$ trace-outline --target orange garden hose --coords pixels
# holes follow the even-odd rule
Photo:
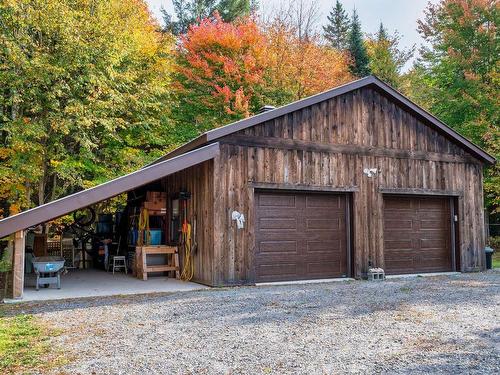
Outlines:
[[[186,220],[182,226],[182,245],[184,249],[184,257],[183,261],[184,265],[181,275],[181,280],[188,281],[192,279],[194,274],[194,267],[191,250],[192,250],[191,225]]]
[[[138,227],[138,233],[137,244],[138,246],[142,246],[145,241],[145,245],[150,244],[151,238],[151,234],[149,224],[149,215],[148,211],[146,208],[142,209],[139,216]],[[145,234],[143,237],[143,233]]]

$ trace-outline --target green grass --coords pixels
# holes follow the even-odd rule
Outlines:
[[[492,264],[493,268],[500,268],[500,251],[496,251],[493,255]]]
[[[47,342],[49,335],[48,329],[40,325],[32,315],[18,315],[10,317],[2,317],[0,314],[0,373],[24,373],[30,370],[47,368],[52,361],[47,361],[50,351]]]

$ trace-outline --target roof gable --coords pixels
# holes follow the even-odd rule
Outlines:
[[[174,150],[170,153],[159,159],[155,163],[178,155],[206,144],[217,141],[221,138],[262,123],[341,95],[361,88],[369,86],[389,97],[396,103],[413,114],[420,118],[428,125],[448,138],[480,160],[488,164],[494,164],[497,160],[485,151],[461,135],[432,115],[414,103],[406,97],[373,75],[363,78],[318,94],[260,114],[206,132],[193,140]]]

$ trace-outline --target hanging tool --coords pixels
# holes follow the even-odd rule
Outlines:
[[[143,244],[147,244],[146,245],[150,244],[151,238],[150,228],[149,223],[149,213],[147,209],[143,208],[140,212],[138,224],[138,232],[137,245],[139,246],[143,246]]]
[[[192,280],[194,273],[194,266],[192,254],[192,229],[191,224],[187,221],[188,213],[187,208],[188,198],[190,195],[185,194],[186,199],[181,199],[180,201],[182,205],[182,215],[181,240],[181,247],[184,251],[183,264],[184,262],[183,269],[180,276],[182,280],[187,281]]]

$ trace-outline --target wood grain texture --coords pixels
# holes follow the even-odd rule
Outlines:
[[[24,280],[25,246],[25,231],[19,231],[14,234],[14,241],[13,264],[13,271],[11,274],[13,275],[12,292],[12,297],[16,299],[22,298],[23,294],[24,284]]]
[[[196,240],[198,247],[193,256],[194,270],[194,276],[193,281],[209,285],[214,285],[214,271],[213,267],[214,251],[213,210],[214,206],[213,165],[213,161],[211,160],[176,173],[167,177],[162,180],[163,191],[165,191],[169,197],[181,191],[189,191],[191,194],[191,198],[188,202],[188,212],[189,220],[192,225],[196,216],[197,226]],[[182,250],[179,251],[180,264],[181,270],[183,263]]]
[[[459,262],[461,271],[484,270],[484,245],[482,175],[482,164],[456,144],[423,123],[417,118],[378,92],[366,87],[241,131],[221,139],[221,153],[214,161],[214,257],[215,280],[217,285],[227,285],[253,283],[255,279],[254,261],[255,245],[254,191],[256,187],[298,190],[312,187],[316,190],[335,191],[350,191],[352,198],[352,240],[354,277],[363,277],[369,265],[384,267],[383,239],[383,194],[393,193],[452,196],[456,197],[459,222],[457,243]],[[233,209],[245,214],[247,220],[245,228],[238,230],[229,216]],[[363,168],[378,168],[379,174],[369,179],[363,172]]]

